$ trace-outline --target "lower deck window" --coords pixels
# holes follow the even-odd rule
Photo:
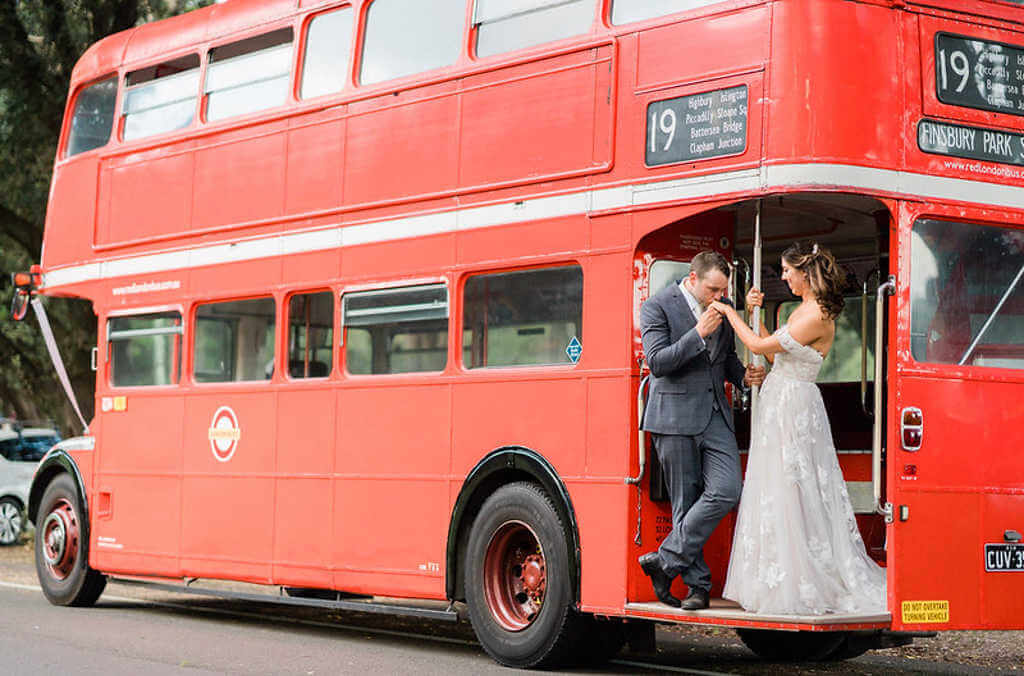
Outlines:
[[[107,326],[109,346],[110,382],[113,386],[148,386],[173,384],[178,381],[180,370],[182,323],[180,314],[176,312],[168,312],[109,318]]]
[[[266,380],[272,378],[274,363],[275,303],[272,297],[206,304],[198,307],[195,320],[194,373],[196,381],[202,383]]]
[[[348,373],[359,375],[443,371],[447,363],[448,333],[448,297],[446,285],[434,284],[345,294],[343,298],[343,324],[345,331],[345,362]]]
[[[581,266],[574,266],[507,272],[474,276],[467,280],[464,293],[463,362],[469,368],[497,366],[572,364],[570,345],[582,342],[582,305],[583,283]]]
[[[333,294],[329,291],[317,293],[297,294],[291,297],[288,304],[288,375],[292,378],[315,378],[328,376],[332,367],[334,305],[333,307]]]
[[[861,381],[864,342],[867,341],[867,350],[866,373],[869,381],[873,381],[874,363],[875,310],[873,301],[869,301],[867,321],[867,334],[862,334],[862,316],[863,300],[861,296],[846,297],[843,309],[836,319],[835,334],[833,344],[825,358],[817,379],[818,383],[842,383],[857,382]],[[786,301],[779,306],[779,314],[777,324],[780,327],[786,323],[793,312],[799,305],[801,301]]]
[[[1024,369],[1024,231],[1004,228],[935,220],[921,220],[914,225],[911,243],[911,351],[916,361]]]

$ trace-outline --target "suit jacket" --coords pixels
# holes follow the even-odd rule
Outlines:
[[[734,330],[724,318],[717,332],[714,353],[710,354],[696,330],[697,321],[677,283],[673,283],[646,301],[640,309],[640,322],[643,350],[652,375],[650,391],[641,429],[658,434],[697,435],[706,428],[713,412],[713,402],[717,402],[729,427],[734,430],[732,412],[725,395],[724,384],[727,380],[742,389],[745,368],[736,355]]]

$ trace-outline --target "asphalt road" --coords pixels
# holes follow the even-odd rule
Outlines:
[[[315,675],[320,674],[508,674],[512,671],[498,666],[478,646],[467,623],[452,624],[202,598],[111,584],[93,609],[51,607],[35,584],[29,552],[19,547],[0,550],[0,674],[167,674],[190,673]],[[659,626],[657,654],[621,654],[618,659],[599,669],[574,669],[567,673],[812,674],[988,674],[995,670],[1024,670],[1024,632],[975,632],[919,642],[913,647],[873,653],[842,663],[800,665],[763,663],[746,650],[729,630]],[[990,652],[999,656],[995,664],[984,657]],[[997,638],[1000,642],[970,649]]]

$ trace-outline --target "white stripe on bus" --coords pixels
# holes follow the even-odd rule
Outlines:
[[[720,195],[807,186],[876,191],[892,195],[959,200],[985,206],[1024,207],[1024,187],[848,165],[814,163],[781,165],[635,185],[617,186],[461,209],[270,236],[260,236],[157,253],[123,257],[46,271],[45,286],[50,288],[103,279],[155,273],[412,238],[668,202],[706,198]]]

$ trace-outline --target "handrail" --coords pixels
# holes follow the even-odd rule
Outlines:
[[[882,414],[883,392],[883,375],[884,351],[883,338],[885,323],[884,319],[885,297],[895,294],[896,282],[895,276],[890,275],[885,283],[879,286],[876,293],[875,367],[873,440],[872,447],[872,486],[876,513],[884,515],[887,523],[892,522],[892,506],[888,503],[882,504],[881,480],[882,437],[883,418]]]
[[[633,477],[626,477],[624,481],[628,485],[638,485],[645,474],[647,458],[646,437],[642,424],[646,400],[644,396],[644,392],[650,380],[650,373],[642,378],[638,388],[637,403],[638,444],[639,464],[639,468],[637,476]]]
[[[867,359],[868,301],[868,291],[872,277],[878,278],[880,275],[880,268],[873,268],[866,276],[862,286],[861,315],[861,401],[862,409],[867,416],[872,417],[874,416],[873,410],[869,410],[867,406]],[[878,320],[878,316],[876,312],[876,323]],[[876,361],[878,359],[876,350]]]

